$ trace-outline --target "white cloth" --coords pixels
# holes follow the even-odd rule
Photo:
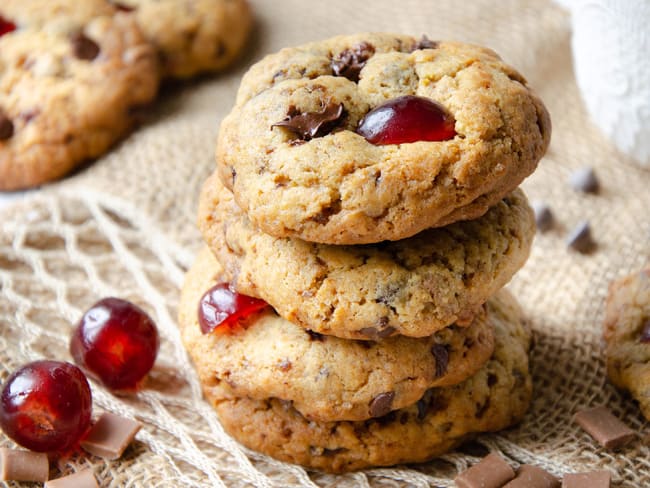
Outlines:
[[[650,168],[650,0],[556,0],[571,11],[572,45],[576,78],[584,101],[593,121],[614,143],[619,150],[631,156],[644,167]]]

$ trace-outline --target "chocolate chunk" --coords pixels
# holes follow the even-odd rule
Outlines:
[[[433,390],[429,388],[424,394],[418,401],[416,405],[418,410],[417,418],[420,422],[425,418],[429,408],[433,394]]]
[[[515,473],[511,466],[499,455],[495,453],[491,453],[479,462],[457,476],[454,481],[458,488],[498,488],[515,477]]]
[[[371,417],[380,417],[388,414],[391,410],[392,403],[394,398],[394,392],[386,392],[378,395],[371,401],[369,406]]]
[[[611,473],[607,470],[600,470],[585,473],[567,474],[563,477],[562,488],[609,488],[611,481]]]
[[[325,338],[326,337],[322,334],[318,333],[309,329],[305,329],[305,331],[308,335],[309,336],[309,340],[312,341],[324,342]]]
[[[49,463],[47,454],[23,450],[17,450],[6,448],[0,448],[0,480],[5,481],[35,481],[42,482],[47,481],[49,474]]]
[[[109,3],[116,7],[119,11],[130,12],[136,9],[135,8],[135,7],[130,6],[119,2],[120,1],[113,0],[109,0]]]
[[[336,124],[344,115],[344,108],[343,104],[328,103],[320,112],[310,112],[300,113],[294,106],[290,106],[287,116],[284,120],[274,124],[270,127],[283,127],[289,130],[299,137],[303,141],[308,141],[315,137],[321,137],[329,133],[334,128]]]
[[[360,72],[365,65],[367,61],[375,52],[375,48],[370,44],[366,42],[362,42],[351,49],[347,49],[340,53],[336,58],[332,59],[331,64],[332,69],[335,76],[342,76],[354,82],[358,82],[359,78]]]
[[[505,488],[560,488],[560,481],[554,476],[543,469],[532,465],[522,465],[517,472],[517,477],[502,487]]]
[[[45,483],[43,488],[99,488],[97,482],[91,469],[86,469],[71,475],[48,481]]]
[[[430,49],[435,49],[439,46],[439,42],[437,41],[430,40],[426,35],[423,35],[421,39],[416,43],[413,50]]]
[[[599,182],[594,171],[591,167],[585,167],[577,170],[572,173],[569,178],[570,184],[574,190],[585,193],[597,193],[600,187]]]
[[[600,406],[592,409],[580,411],[574,415],[573,420],[576,422],[600,444],[605,448],[615,450],[624,446],[633,440],[636,436],[635,432],[617,418],[604,406]]]
[[[449,353],[446,347],[442,345],[438,344],[434,344],[431,348],[431,352],[434,357],[436,361],[436,366],[435,377],[438,378],[442,376],[446,373],[449,359]]]
[[[14,127],[13,123],[9,117],[0,109],[0,141],[7,140],[11,138],[14,133]]]
[[[107,412],[102,414],[98,420],[92,427],[80,445],[86,451],[97,456],[113,460],[119,458],[143,425],[139,422]]]
[[[78,59],[90,61],[96,58],[100,51],[99,45],[87,37],[81,32],[77,32],[71,36],[71,40],[74,54]]]
[[[640,337],[640,342],[643,343],[650,343],[650,317],[649,319],[645,319],[645,321],[642,327],[642,331]]]
[[[591,234],[590,226],[588,221],[582,221],[573,229],[567,238],[566,241],[567,246],[576,251],[582,253],[588,253],[594,250],[596,244]]]
[[[360,329],[359,333],[367,337],[372,340],[380,340],[386,338],[390,336],[395,332],[395,328],[391,326],[381,328],[373,327],[368,327]]]
[[[540,201],[536,201],[532,203],[532,205],[534,211],[536,226],[539,231],[544,232],[552,228],[554,223],[554,218],[549,206],[545,203]]]

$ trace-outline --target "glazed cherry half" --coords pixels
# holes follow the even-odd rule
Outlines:
[[[6,34],[15,30],[16,29],[16,25],[12,22],[4,18],[0,15],[0,37]]]
[[[79,368],[69,363],[46,360],[42,360],[25,365],[10,375],[3,387],[0,398],[0,426],[7,436],[26,448],[40,452],[65,452],[75,447],[78,442],[89,428],[92,404],[91,391],[85,376]]]
[[[132,303],[118,298],[109,297],[101,300],[91,307],[83,316],[73,334],[70,345],[70,351],[76,363],[110,389],[117,390],[135,390],[153,366],[159,349],[159,337],[156,325],[144,311]]]
[[[200,327],[203,334],[212,332],[218,329],[221,332],[228,332],[242,320],[268,306],[266,302],[260,299],[237,293],[228,283],[219,283],[208,290],[202,297],[199,303],[198,318]]]
[[[442,141],[452,139],[456,135],[455,128],[455,120],[441,105],[430,99],[416,96],[403,96],[391,100],[367,113],[358,126],[357,132],[369,142],[376,145],[398,144],[422,141]]]

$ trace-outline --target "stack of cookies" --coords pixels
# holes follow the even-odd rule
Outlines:
[[[550,142],[549,114],[522,77],[490,50],[470,45],[385,34],[365,34],[335,38],[281,51],[256,63],[242,79],[234,109],[222,122],[217,149],[217,171],[206,181],[200,198],[199,223],[207,246],[187,275],[181,300],[179,321],[184,342],[197,367],[206,398],[213,404],[225,429],[244,445],[283,460],[333,472],[426,460],[450,450],[480,432],[497,431],[520,421],[528,406],[532,390],[527,360],[531,336],[515,300],[503,287],[527,260],[535,229],[534,216],[518,184],[533,171]]]

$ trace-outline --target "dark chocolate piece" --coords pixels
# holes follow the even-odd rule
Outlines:
[[[343,117],[344,108],[342,104],[329,103],[323,107],[320,112],[309,112],[301,113],[293,106],[290,107],[286,118],[282,121],[273,124],[272,127],[283,127],[289,130],[298,136],[300,140],[307,141],[315,137],[322,137],[331,131],[339,120]]]
[[[7,140],[11,138],[14,133],[14,127],[13,123],[9,117],[0,109],[0,141]]]
[[[573,229],[567,238],[566,241],[567,246],[576,251],[582,253],[589,253],[595,248],[596,244],[591,234],[590,226],[588,221],[582,221]]]
[[[354,82],[358,82],[359,78],[360,72],[365,65],[367,61],[375,52],[375,48],[370,44],[366,42],[362,42],[351,49],[347,49],[340,53],[336,58],[332,59],[331,64],[332,69],[335,76],[343,76]]]
[[[434,357],[436,361],[436,366],[435,377],[438,378],[442,376],[446,373],[449,359],[449,353],[446,347],[442,345],[438,344],[434,344],[431,348],[431,352]]]
[[[572,173],[569,178],[570,184],[574,190],[585,193],[597,193],[600,187],[599,182],[594,171],[591,167],[585,167],[577,170]]]
[[[544,232],[552,228],[554,223],[554,218],[549,206],[545,203],[540,201],[536,201],[532,203],[532,205],[534,211],[536,226],[539,231]]]
[[[575,414],[573,419],[602,446],[608,449],[615,450],[624,446],[633,440],[636,436],[635,432],[617,418],[604,406],[600,406],[592,409],[580,411]]]
[[[359,333],[367,337],[372,340],[380,340],[386,338],[390,336],[395,332],[395,328],[391,326],[381,328],[373,327],[366,327],[359,330]]]
[[[391,411],[392,404],[394,397],[394,392],[386,392],[378,395],[370,402],[370,413],[372,417],[379,417],[383,416],[387,414]]]
[[[611,481],[611,474],[607,469],[583,473],[567,474],[563,477],[562,488],[609,488]]]
[[[421,39],[415,44],[414,49],[414,50],[429,49],[435,49],[439,46],[439,42],[438,41],[434,41],[430,39],[425,35],[422,35]]]
[[[560,488],[560,482],[556,477],[539,467],[531,465],[522,465],[517,472],[517,477],[502,487],[505,488]]]
[[[85,469],[74,474],[48,481],[45,483],[43,488],[99,488],[97,482],[91,469]]]
[[[499,455],[495,453],[491,453],[479,462],[457,476],[454,481],[458,488],[499,488],[515,477],[515,473],[511,466]]]
[[[110,413],[104,412],[90,430],[85,438],[80,444],[83,449],[91,454],[113,460],[120,457],[133,439],[142,426],[140,422]]]
[[[49,474],[49,463],[47,454],[23,450],[17,450],[6,448],[0,448],[0,481],[24,481],[43,482],[48,480]]]
[[[324,335],[306,328],[305,331],[308,334],[310,342],[311,341],[325,342],[325,337]]]
[[[74,54],[77,58],[82,60],[91,61],[97,57],[100,51],[99,45],[87,37],[81,32],[77,32],[71,36],[71,40]]]
[[[643,324],[641,333],[640,338],[640,342],[643,343],[650,343],[650,318],[646,319]]]

